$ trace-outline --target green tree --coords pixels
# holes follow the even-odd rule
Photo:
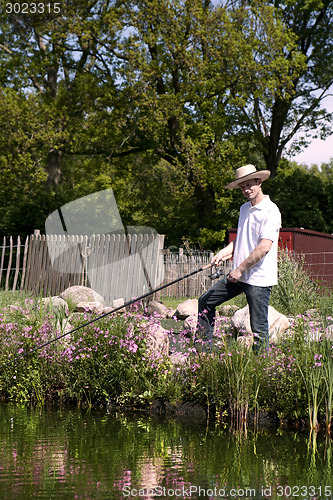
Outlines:
[[[209,248],[220,246],[227,228],[236,224],[240,199],[238,192],[227,192],[222,188],[233,176],[232,170],[244,162],[250,161],[275,173],[284,147],[301,127],[314,128],[322,115],[316,110],[321,98],[313,98],[312,92],[330,85],[331,67],[327,58],[330,47],[330,28],[324,24],[331,12],[331,2],[308,1],[301,9],[297,2],[225,2],[218,7],[208,0],[106,0],[63,0],[60,15],[22,15],[5,13],[0,23],[0,81],[3,89],[11,89],[27,105],[16,126],[25,133],[15,135],[20,149],[43,176],[39,180],[48,189],[40,217],[65,202],[99,189],[113,187],[125,223],[151,225],[170,236],[170,242],[180,241],[183,237]],[[5,162],[23,166],[17,147],[11,152],[11,141],[2,133],[4,155],[10,150],[13,157]],[[8,186],[8,214],[12,213],[10,190]]]
[[[293,140],[291,151],[298,151],[309,142],[309,135],[324,137],[332,133],[332,113],[328,113],[321,104],[333,84],[333,66],[332,62],[333,36],[333,2],[328,0],[313,0],[302,2],[295,0],[253,1],[247,2],[235,2],[255,10],[271,5],[274,9],[271,15],[283,24],[277,24],[278,30],[274,32],[266,31],[259,37],[262,43],[274,43],[276,48],[274,57],[268,52],[262,62],[264,67],[270,66],[272,71],[281,82],[277,85],[262,77],[256,66],[249,73],[248,97],[239,114],[240,126],[246,138],[253,137],[265,160],[267,168],[275,175],[285,149]],[[284,40],[278,40],[278,33],[280,29],[289,33],[291,41],[283,46]],[[254,60],[258,60],[257,45],[252,43]],[[300,132],[304,133],[295,140],[295,135]],[[266,87],[266,91],[262,93],[262,86]],[[245,25],[244,32],[248,31]]]
[[[0,90],[0,103],[1,107],[0,122],[0,174],[1,178],[0,189],[0,233],[4,235],[26,234],[37,228],[47,206],[49,200],[45,198],[45,189],[46,173],[43,167],[43,157],[40,150],[35,147],[35,134],[39,131],[38,110],[38,104],[34,96],[21,94],[9,88]]]
[[[3,7],[4,14],[0,23],[0,97],[3,103],[1,120],[3,124],[0,136],[1,172],[6,181],[2,183],[1,232],[5,234],[30,232],[36,227],[43,229],[45,219],[50,212],[64,203],[93,191],[94,181],[101,173],[104,161],[96,161],[96,156],[103,155],[103,160],[109,153],[113,141],[109,138],[107,152],[100,153],[107,128],[103,126],[103,118],[111,113],[104,107],[105,101],[99,102],[99,98],[107,96],[109,106],[114,86],[110,74],[106,86],[100,79],[102,61],[95,56],[99,49],[98,40],[92,33],[99,29],[98,16],[102,19],[106,11],[109,20],[112,13],[107,5],[76,0],[72,2],[61,2],[61,14],[33,14],[9,12]],[[116,121],[111,128],[109,119],[108,124],[115,134]],[[30,170],[36,173],[32,176],[26,173]],[[13,190],[19,195],[13,197]],[[86,182],[90,175],[90,183]]]
[[[122,83],[120,90],[132,107],[126,109],[126,119],[124,125],[122,149],[114,153],[113,157],[119,155],[144,154],[148,165],[154,165],[162,160],[169,163],[177,176],[177,181],[193,198],[192,209],[196,224],[191,226],[192,236],[206,245],[216,245],[225,236],[225,230],[233,219],[230,215],[234,198],[233,193],[227,193],[222,189],[232,175],[232,169],[256,153],[254,149],[251,153],[238,136],[239,122],[234,111],[246,104],[252,75],[262,82],[256,93],[260,98],[266,91],[266,84],[275,89],[281,82],[281,78],[288,83],[290,69],[286,63],[278,75],[273,61],[286,45],[293,45],[293,39],[288,30],[284,30],[281,21],[273,16],[274,10],[270,7],[262,6],[256,10],[215,7],[208,1],[174,1],[141,0],[119,3],[122,7],[122,25],[127,27],[116,53],[111,48],[106,55],[111,62],[116,57],[116,70]],[[257,48],[258,58],[253,59],[253,45]],[[297,67],[297,61],[292,60],[290,64]]]
[[[329,184],[325,176],[312,172],[304,166],[300,166],[295,163],[287,163],[282,161],[278,171],[278,175],[269,186],[269,194],[279,207],[282,214],[282,223],[284,227],[301,227],[307,229],[331,233],[333,230],[331,205],[332,195]]]
[[[99,42],[94,33],[98,30],[104,15],[110,17],[112,13],[111,2],[102,2],[76,0],[61,2],[61,12],[23,13],[19,10],[4,8],[4,16],[1,22],[0,41],[2,72],[2,86],[12,88],[19,92],[32,93],[38,97],[39,107],[39,130],[36,139],[39,143],[39,150],[47,153],[44,167],[47,174],[46,187],[50,189],[58,185],[61,178],[61,159],[64,154],[73,154],[73,137],[78,129],[82,131],[82,142],[85,136],[84,120],[98,96],[98,80],[96,76],[99,71],[98,60]],[[108,88],[112,87],[111,71],[108,67]],[[111,29],[108,33],[111,40]]]

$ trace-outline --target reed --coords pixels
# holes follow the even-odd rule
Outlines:
[[[251,375],[252,353],[243,343],[233,342],[225,335],[223,344],[224,350],[224,362],[226,366],[227,377],[226,384],[228,388],[229,398],[229,405],[231,425],[238,430],[243,430],[247,424],[249,404],[250,396],[252,392],[252,379]]]
[[[311,339],[311,332],[307,323],[299,321],[298,325],[297,332],[291,345],[296,364],[303,381],[304,387],[307,395],[308,409],[308,413],[310,428],[317,431],[319,427],[318,418],[318,414],[320,405],[324,397],[324,373],[322,361],[321,344]]]
[[[329,342],[327,338],[323,340],[322,349],[323,353],[322,360],[322,365],[323,377],[325,384],[326,391],[325,398],[325,414],[326,428],[329,433],[331,432],[332,419],[333,405],[333,351],[331,342]]]

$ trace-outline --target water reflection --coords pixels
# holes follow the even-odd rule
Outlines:
[[[211,426],[198,426],[191,422],[164,421],[142,416],[110,415],[99,411],[87,413],[75,409],[58,410],[47,408],[31,408],[1,405],[0,410],[1,455],[0,498],[54,498],[61,499],[84,498],[88,499],[159,498],[301,498],[306,499],[333,498],[331,441],[326,435],[309,435],[285,430],[268,429],[243,433],[232,432]]]

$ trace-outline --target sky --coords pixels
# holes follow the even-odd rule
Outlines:
[[[331,136],[324,141],[319,139],[314,139],[309,146],[305,149],[299,154],[288,159],[295,161],[299,164],[305,164],[308,166],[315,164],[319,166],[323,163],[328,163],[332,157],[333,159],[333,136]]]
[[[311,144],[306,148],[299,154],[292,157],[288,156],[289,160],[295,161],[299,164],[305,164],[308,166],[315,164],[319,166],[323,163],[329,162],[332,157],[333,160],[333,134],[325,140],[316,139],[312,140]],[[333,95],[324,99],[324,106],[329,112],[333,112]],[[333,124],[332,126],[332,134],[333,132]]]

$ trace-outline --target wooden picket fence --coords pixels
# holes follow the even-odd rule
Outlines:
[[[23,286],[27,267],[27,260],[29,248],[29,236],[27,236],[23,244],[19,235],[15,244],[13,237],[11,236],[8,238],[4,237],[2,246],[0,248],[1,253],[0,262],[0,288],[7,291],[10,290],[14,291],[19,290],[23,290]]]
[[[164,283],[170,283],[181,277],[191,273],[210,263],[214,254],[211,252],[205,252],[193,251],[189,253],[185,253],[181,247],[178,252],[172,252],[164,251]],[[209,289],[214,283],[210,277],[211,268],[197,273],[168,287],[161,291],[161,297],[184,298],[196,298]],[[224,271],[228,270],[226,265]]]
[[[194,252],[185,253],[181,247],[178,252],[171,252],[167,249],[163,250],[164,235],[148,234],[120,234],[83,236],[47,235],[34,234],[24,238],[4,237],[0,250],[0,290],[25,291],[46,297],[58,295],[71,285],[87,285],[102,295],[107,305],[111,305],[115,299],[122,298],[127,301],[145,294],[160,286],[173,282],[211,262],[213,254],[209,252]],[[198,297],[214,283],[209,276],[211,271],[208,269],[176,282],[150,297],[160,299],[164,297],[183,298]],[[329,277],[332,275],[332,253],[318,252],[309,252],[304,255],[310,272],[312,260],[316,262],[321,258],[323,273]],[[224,273],[228,272],[230,263],[226,263]]]
[[[23,238],[4,237],[0,251],[0,289],[8,291],[25,291],[46,297],[58,295],[71,285],[84,285],[92,288],[103,296],[106,304],[112,304],[113,300],[122,297],[126,301],[144,294],[162,285],[170,283],[202,267],[210,262],[213,254],[209,252],[193,252],[186,254],[181,247],[178,252],[163,250],[164,236],[147,234],[133,235],[97,235],[87,236],[41,235],[37,233]],[[165,288],[153,297],[158,299],[162,296],[179,298],[198,297],[212,285],[210,270],[205,270]]]
[[[36,234],[27,236],[23,243],[18,236],[16,244],[13,237],[4,237],[2,246],[0,246],[0,282],[2,290],[23,291],[32,291],[35,295],[50,296],[58,295],[68,287],[74,285],[80,285],[89,286],[102,295],[107,305],[111,305],[114,299],[122,298],[126,301],[155,289],[163,280],[164,268],[162,250],[164,242],[164,235],[148,234],[107,234],[87,236],[83,235],[68,236],[62,235],[44,235]]]

